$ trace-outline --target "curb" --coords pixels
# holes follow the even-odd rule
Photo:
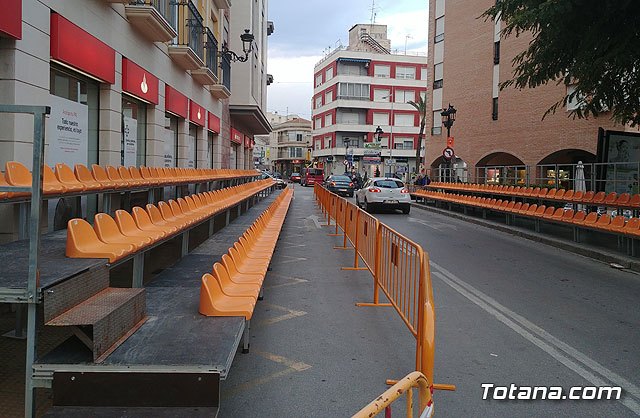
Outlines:
[[[561,239],[510,226],[481,218],[477,218],[459,213],[433,207],[427,205],[423,203],[412,202],[412,207],[418,209],[451,217],[471,223],[507,233],[512,235],[558,248],[602,262],[608,264],[614,263],[623,266],[623,268],[635,272],[640,273],[640,259],[633,258],[620,254],[601,249],[598,249],[592,246],[580,245],[572,241],[568,241]]]

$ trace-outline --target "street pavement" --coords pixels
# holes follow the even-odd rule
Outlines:
[[[381,221],[422,245],[430,255],[437,315],[436,338],[435,383],[456,384],[457,392],[435,392],[436,416],[451,417],[486,416],[505,417],[527,416],[540,417],[606,416],[623,417],[640,415],[640,308],[640,276],[574,254],[474,224],[413,208],[411,214],[389,213],[376,215]],[[297,188],[265,285],[265,301],[259,301],[252,321],[250,354],[237,354],[228,379],[222,386],[221,417],[326,417],[349,416],[387,389],[384,379],[402,377],[414,369],[414,340],[393,308],[357,308],[355,302],[372,300],[372,276],[367,272],[342,271],[339,267],[352,264],[353,250],[334,250],[333,246],[342,244],[342,238],[327,236],[334,229],[321,226],[311,188]],[[483,382],[508,387],[511,383],[521,386],[583,386],[620,385],[625,390],[620,401],[520,400],[482,400]],[[394,404],[394,416],[402,416],[402,402]]]

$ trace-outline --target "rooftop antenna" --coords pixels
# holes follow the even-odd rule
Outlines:
[[[375,24],[376,12],[375,0],[372,0],[371,12],[370,23],[371,25]]]

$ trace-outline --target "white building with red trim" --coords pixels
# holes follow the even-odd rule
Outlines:
[[[338,49],[316,64],[314,71],[314,93],[312,101],[313,145],[312,156],[317,163],[324,163],[326,172],[342,173],[348,165],[344,162],[352,159],[352,166],[361,172],[366,169],[371,176],[378,166],[380,173],[401,173],[414,170],[420,122],[418,111],[407,102],[427,97],[427,57],[423,56],[390,54],[386,25],[359,24],[350,29],[350,45],[345,49]],[[378,127],[383,131],[380,143],[374,133]]]

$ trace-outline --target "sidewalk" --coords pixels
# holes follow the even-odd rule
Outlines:
[[[265,299],[258,302],[251,326],[251,349],[249,354],[237,355],[227,381],[222,383],[221,417],[304,417],[351,416],[388,388],[384,379],[403,377],[415,368],[415,341],[393,308],[355,307],[355,301],[372,301],[372,275],[367,271],[342,271],[339,267],[353,265],[353,250],[334,250],[333,245],[342,245],[342,238],[326,235],[335,231],[335,227],[318,227],[312,217],[321,215],[313,199],[313,189],[296,186],[295,193],[272,263],[273,269],[265,278]],[[393,410],[398,415],[403,407],[398,404]]]

